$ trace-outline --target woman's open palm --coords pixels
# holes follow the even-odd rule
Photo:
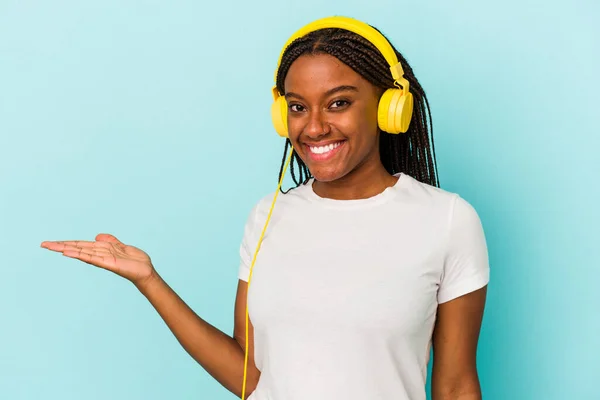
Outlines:
[[[48,241],[42,242],[41,247],[48,249],[52,251],[60,252],[65,256],[77,259],[92,265],[109,270],[135,283],[139,282],[151,276],[153,269],[150,257],[142,250],[133,246],[127,245],[118,240],[115,236],[108,234],[100,234],[96,236],[95,241]]]

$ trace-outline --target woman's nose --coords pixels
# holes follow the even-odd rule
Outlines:
[[[304,134],[312,139],[316,139],[328,133],[328,125],[326,119],[321,111],[316,111],[309,114],[309,119],[306,126],[305,125]]]

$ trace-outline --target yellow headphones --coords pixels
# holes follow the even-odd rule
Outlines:
[[[409,91],[409,83],[404,77],[403,69],[397,58],[395,51],[388,41],[376,30],[367,24],[348,17],[327,17],[310,23],[289,38],[280,55],[275,76],[275,81],[284,51],[294,40],[314,31],[326,28],[341,28],[355,33],[365,38],[378,48],[389,65],[396,88],[386,90],[380,99],[378,109],[378,124],[381,130],[391,134],[403,133],[407,131],[411,120],[413,108],[413,100],[412,95]],[[285,97],[280,95],[275,84],[272,90],[274,98],[274,102],[271,109],[273,123],[278,134],[283,137],[288,137],[287,120],[287,113],[288,107]],[[254,253],[250,268],[248,282],[248,293],[251,282],[254,264],[275,205],[285,174],[290,162],[294,151],[292,147],[281,175],[279,183]],[[243,383],[241,400],[245,400],[248,362],[249,322],[248,303],[246,300],[245,333],[245,357]]]
[[[391,134],[403,133],[407,131],[411,120],[413,108],[413,98],[409,90],[409,83],[404,76],[404,72],[393,48],[383,35],[369,25],[358,20],[346,17],[327,17],[315,21],[302,28],[289,38],[280,55],[275,75],[275,82],[282,57],[286,49],[294,40],[314,31],[326,28],[341,28],[357,34],[371,42],[381,53],[389,65],[396,88],[386,90],[380,100],[378,108],[378,125],[381,130]],[[274,102],[271,108],[271,115],[276,132],[283,137],[288,137],[287,118],[288,107],[284,96],[280,94],[275,84],[272,90]]]

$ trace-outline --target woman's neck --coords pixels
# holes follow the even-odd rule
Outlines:
[[[313,190],[319,197],[328,198],[336,200],[350,200],[365,199],[379,194],[387,188],[396,185],[398,178],[392,175],[383,166],[380,162],[370,166],[364,165],[347,174],[341,178],[328,182],[323,182],[315,180],[313,183]]]

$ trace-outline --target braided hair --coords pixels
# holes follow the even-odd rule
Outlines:
[[[412,119],[408,131],[400,134],[391,134],[381,131],[380,140],[380,159],[386,170],[392,175],[401,172],[405,173],[422,182],[439,188],[439,184],[432,131],[430,107],[424,91],[404,57],[394,49],[398,59],[403,68],[405,77],[409,83],[414,102]],[[291,65],[299,57],[306,54],[328,54],[337,58],[376,87],[384,89],[395,88],[388,63],[380,52],[370,41],[355,33],[339,28],[325,28],[310,33],[293,41],[284,51],[277,74],[276,85],[279,92],[285,94],[284,81]],[[312,176],[306,165],[295,151],[289,166],[292,178],[296,186],[307,183]],[[281,167],[279,173],[280,180],[288,152],[291,147],[291,142],[288,137],[285,144]]]

